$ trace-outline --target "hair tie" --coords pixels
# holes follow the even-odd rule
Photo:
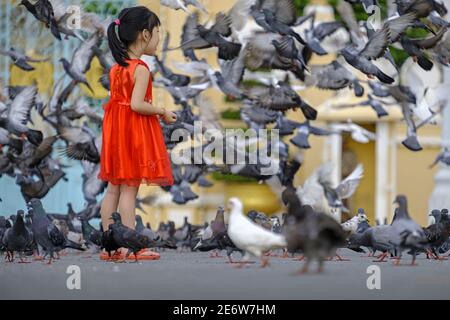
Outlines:
[[[120,25],[120,19],[115,19],[114,21],[116,25]]]

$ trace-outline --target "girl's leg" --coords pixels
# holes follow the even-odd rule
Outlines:
[[[120,191],[120,185],[114,185],[109,182],[106,193],[102,201],[100,212],[102,221],[103,230],[106,231],[112,222],[110,218],[113,212],[117,211],[119,201]]]
[[[137,194],[138,194],[139,186],[135,187],[126,185],[120,185],[120,194],[118,208],[122,219],[122,223],[130,228],[135,229],[135,206]]]

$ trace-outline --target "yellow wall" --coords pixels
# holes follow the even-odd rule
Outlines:
[[[432,164],[435,158],[440,151],[439,146],[429,146],[425,143],[426,137],[433,137],[440,142],[440,127],[426,126],[419,131],[419,141],[422,144],[423,150],[419,152],[413,152],[405,148],[403,145],[399,144],[397,152],[397,193],[404,194],[408,197],[409,203],[409,211],[412,217],[421,225],[428,225],[428,201],[434,187],[434,177],[439,166],[438,164],[434,169],[429,169],[429,165]],[[398,126],[397,134],[403,140],[406,133],[406,126],[402,124]]]

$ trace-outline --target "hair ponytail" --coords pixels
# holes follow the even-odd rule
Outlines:
[[[114,20],[109,26],[107,32],[109,47],[114,58],[119,65],[126,67],[129,64],[124,60],[130,59],[127,50],[128,46],[136,40],[139,33],[145,29],[148,29],[151,34],[154,28],[161,25],[160,21],[156,14],[144,6],[136,6],[138,7],[124,8],[119,14],[118,18],[120,22],[118,25]]]

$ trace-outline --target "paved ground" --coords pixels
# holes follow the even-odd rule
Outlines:
[[[298,276],[292,275],[303,263],[288,259],[272,258],[270,267],[262,270],[257,263],[243,269],[237,269],[226,262],[225,258],[212,259],[208,257],[208,253],[189,253],[163,252],[159,261],[151,261],[136,263],[113,263],[100,261],[97,255],[91,258],[81,255],[69,254],[50,266],[37,262],[22,264],[0,262],[0,299],[7,299],[149,299],[351,299],[450,299],[450,262],[426,260],[422,255],[418,260],[419,266],[407,266],[409,256],[404,266],[394,267],[391,262],[375,264],[381,268],[381,290],[369,290],[366,284],[368,276],[367,267],[373,264],[372,258],[367,258],[346,250],[340,252],[352,261],[340,262],[334,261],[325,263],[325,272],[319,275],[311,274]],[[81,290],[67,290],[66,281],[69,276],[66,272],[69,265],[79,265],[81,272]]]

